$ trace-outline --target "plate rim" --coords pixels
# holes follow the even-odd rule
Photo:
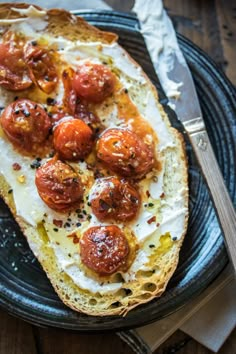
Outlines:
[[[32,316],[32,320],[29,316],[25,316],[20,310],[18,314],[14,307],[9,305],[7,311],[12,314],[17,316],[29,322],[34,324],[43,326],[58,327],[68,329],[73,329],[77,330],[81,332],[88,332],[90,331],[87,327],[84,331],[82,328],[77,328],[72,325],[72,327],[66,325],[65,327],[57,326],[55,323],[53,324],[48,323],[48,320],[42,321],[41,318],[39,322],[34,320],[37,316],[37,311],[34,311],[36,316]],[[93,13],[98,15],[106,13],[108,15],[117,16],[117,17],[121,16],[125,18],[131,19],[132,21],[137,20],[136,16],[132,14],[115,11],[105,10],[81,10],[76,12],[77,15],[84,15]],[[178,35],[179,40],[185,42],[189,46],[195,50],[195,51],[200,52],[203,57],[209,65],[209,67],[213,66],[218,69],[218,68],[214,61],[201,49],[183,36],[179,34]],[[229,80],[224,73],[220,72],[219,77],[228,88],[230,93],[232,94],[232,91],[235,95],[232,85]],[[122,326],[119,326],[119,329],[123,329],[134,328],[136,325],[125,325],[123,322]],[[182,305],[174,309],[165,316],[167,316],[184,306],[186,302],[185,301]],[[223,270],[227,263],[227,261],[225,261],[220,270],[216,276]],[[150,321],[146,321],[145,324],[156,321],[156,319],[150,319]],[[91,331],[94,332],[100,331],[104,331],[104,329],[98,330],[93,328]],[[131,32],[137,32],[137,27],[130,31]],[[201,288],[198,293],[195,294],[195,296],[203,290],[206,286],[204,286],[202,290]],[[0,296],[0,305],[2,308],[2,300]],[[214,280],[212,278],[208,284]],[[140,326],[140,321],[137,325]],[[142,322],[141,325],[145,325]],[[5,309],[7,307],[3,306]],[[109,330],[114,330],[113,328]],[[109,329],[105,329],[106,331]],[[231,95],[228,96],[231,97]],[[114,329],[117,330],[117,328]]]

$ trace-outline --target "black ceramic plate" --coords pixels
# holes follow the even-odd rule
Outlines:
[[[187,141],[187,150],[189,161],[190,204],[190,219],[187,235],[181,252],[179,265],[163,296],[133,310],[125,317],[92,317],[77,313],[64,306],[53,290],[46,276],[30,251],[24,238],[4,203],[0,202],[0,304],[9,312],[33,323],[83,331],[118,330],[142,325],[161,318],[175,311],[190,299],[202,291],[220,273],[227,263],[227,257],[222,236],[218,224],[208,191],[202,177],[191,148]],[[230,83],[211,60],[200,50],[182,36],[178,36],[179,42],[193,75],[210,138],[232,199],[236,202],[235,153],[236,149],[236,110],[234,92]],[[156,86],[173,124],[182,129],[174,114],[166,106],[166,101],[154,72],[142,38],[139,33],[137,20],[134,16],[115,12],[94,11],[79,13],[96,26],[119,33],[120,42],[142,67]]]

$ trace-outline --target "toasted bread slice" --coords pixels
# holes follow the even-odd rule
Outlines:
[[[64,303],[74,310],[95,316],[116,315],[125,315],[133,308],[160,296],[165,290],[168,282],[177,267],[180,249],[187,229],[188,211],[188,191],[187,162],[183,138],[179,132],[172,128],[167,116],[158,100],[158,95],[155,88],[139,66],[117,43],[117,38],[115,34],[99,30],[90,25],[86,21],[63,10],[56,9],[45,11],[37,7],[32,8],[27,4],[0,4],[0,25],[9,30],[15,31],[19,30],[17,23],[27,22],[30,17],[46,23],[42,28],[39,26],[34,30],[38,37],[43,36],[54,38],[61,38],[77,46],[89,43],[95,43],[85,54],[96,58],[97,53],[103,52],[102,59],[114,72],[125,87],[129,86],[129,96],[138,111],[156,133],[157,139],[155,148],[161,167],[157,177],[160,183],[152,188],[159,188],[161,183],[161,192],[157,195],[157,191],[153,192],[156,197],[152,199],[151,207],[155,217],[158,222],[154,229],[146,234],[142,229],[136,244],[136,251],[133,263],[125,273],[119,272],[109,277],[100,278],[90,274],[82,266],[78,273],[88,285],[81,285],[81,279],[76,279],[75,273],[69,272],[52,245],[56,238],[52,234],[53,226],[49,225],[52,218],[47,220],[46,225],[41,222],[34,224],[30,223],[28,218],[19,213],[19,201],[16,207],[16,199],[15,188],[4,172],[3,164],[8,164],[10,160],[4,159],[4,151],[0,163],[0,188],[1,196],[5,200],[27,239],[30,247],[41,264],[58,295]],[[113,109],[117,102],[108,100],[104,106],[96,107],[96,113],[103,115],[110,103]],[[138,182],[143,191],[146,184],[151,188],[151,180],[155,177],[151,174]],[[1,149],[11,145],[1,133],[0,138]],[[6,104],[10,103],[12,95],[3,90]],[[19,153],[9,146],[11,153],[15,154],[13,160]],[[89,287],[90,280],[98,286]],[[122,60],[122,64],[116,60],[117,54]],[[13,193],[9,194],[9,189],[13,189]],[[22,22],[14,21],[22,18]],[[32,183],[33,178],[28,182]],[[35,186],[30,187],[36,190]]]

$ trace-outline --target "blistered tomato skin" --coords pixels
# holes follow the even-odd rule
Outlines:
[[[125,177],[131,177],[134,179],[139,179],[145,176],[149,172],[151,171],[154,165],[154,152],[152,147],[145,144],[137,134],[127,129],[111,128],[113,129],[107,129],[101,136],[97,143],[96,149],[97,151],[97,156],[99,160],[106,164],[107,167],[118,174]]]
[[[85,124],[82,120],[78,119],[67,119],[61,121],[56,126],[53,133],[53,142],[55,150],[58,152],[61,158],[67,160],[74,161],[85,158],[91,151],[93,146],[93,133],[89,126]]]
[[[80,241],[80,254],[82,262],[89,268],[100,275],[107,275],[112,274],[122,268],[126,265],[127,259],[129,252],[129,245],[127,240],[124,234],[120,228],[114,225],[107,226],[98,226],[89,228],[83,235]]]
[[[35,146],[43,143],[48,137],[50,132],[51,126],[51,121],[49,117],[41,105],[27,99],[19,99],[10,104],[2,113],[0,122],[4,131],[8,138],[14,146],[21,148],[29,152],[33,150]]]
[[[34,84],[40,88],[44,92],[48,94],[52,92],[56,87],[58,80],[56,69],[50,52],[45,49],[38,46],[34,46],[29,43],[24,47],[24,59],[27,65],[29,72],[30,77]]]
[[[61,212],[72,210],[77,208],[81,203],[83,195],[83,187],[79,176],[73,168],[67,164],[59,160],[51,159],[43,165],[37,169],[35,179],[35,183],[39,194],[42,200],[52,209]]]
[[[75,90],[73,86],[73,78],[75,74],[74,70],[70,67],[63,71],[62,75],[62,79],[64,88],[64,95],[63,100],[64,110],[67,114],[80,119],[86,123],[93,131],[95,136],[102,127],[100,119],[93,113],[92,113],[88,107],[88,103],[78,97]]]
[[[23,53],[22,49],[17,47],[12,40],[12,42],[1,43],[0,46],[0,86],[1,86],[8,90],[15,91],[20,91],[26,89],[32,85],[32,81],[29,76],[28,68],[23,59]]]
[[[98,103],[102,101],[113,93],[115,84],[115,78],[111,71],[105,66],[100,64],[87,63],[78,67],[73,79],[72,84],[78,96],[83,98],[89,102]]]
[[[92,210],[95,216],[101,221],[113,220],[116,221],[129,221],[135,218],[140,207],[140,196],[137,190],[128,182],[122,179],[122,181],[116,177],[108,177],[106,178],[101,178],[95,181],[89,200],[90,200]]]

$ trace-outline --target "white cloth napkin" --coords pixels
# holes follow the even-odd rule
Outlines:
[[[178,329],[180,329],[211,350],[217,352],[236,325],[236,283],[233,277],[231,268],[227,268],[218,278],[215,282],[198,297],[187,304],[180,310],[168,317],[147,326],[142,327],[134,331],[127,331],[118,334],[137,352],[141,353],[141,347],[136,344],[139,339],[143,349],[142,353],[154,351],[172,334]],[[112,8],[101,0],[73,0],[69,1],[57,0],[24,0],[24,2],[38,5],[42,7],[51,8],[64,8],[68,10],[87,9],[110,9]],[[15,0],[11,2],[22,2],[22,0]],[[1,3],[6,2],[5,0],[0,0]]]
[[[197,341],[203,344],[211,350],[217,352],[236,325],[236,282],[232,278],[214,297],[201,308],[187,321],[181,325],[180,329],[192,337]]]
[[[171,315],[161,320],[149,325],[140,328],[136,330],[144,342],[148,344],[152,351],[156,350],[170,336],[179,328],[197,341],[211,350],[217,352],[228,337],[236,325],[236,282],[231,268],[227,267],[215,281],[202,293],[196,298],[187,303],[184,307]]]

